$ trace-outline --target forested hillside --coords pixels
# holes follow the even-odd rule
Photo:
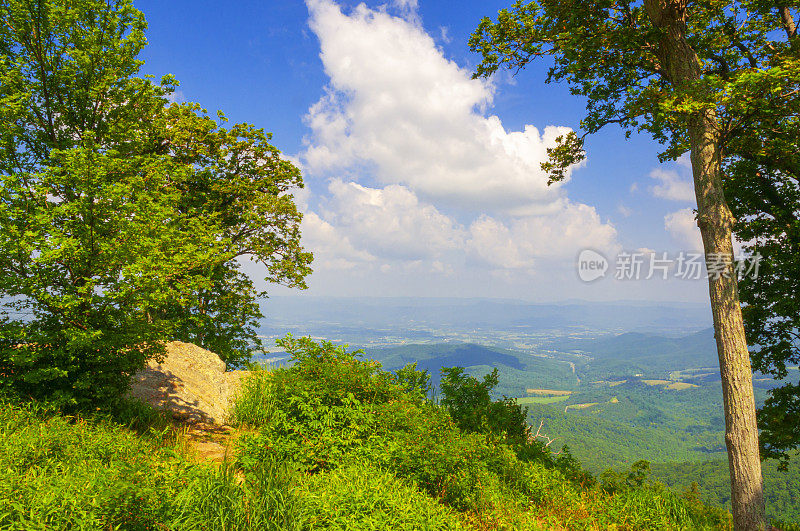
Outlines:
[[[702,499],[711,504],[730,508],[730,481],[727,461],[719,460],[687,463],[660,463],[652,465],[653,479],[663,483],[675,492],[685,492],[694,482],[698,485]],[[768,514],[773,518],[778,518],[785,521],[800,522],[800,464],[795,456],[788,466],[788,470],[780,470],[778,462],[770,460],[763,463],[765,483],[765,492]]]
[[[569,363],[539,356],[531,356],[518,351],[474,344],[456,344],[445,344],[409,345],[385,348],[370,348],[366,350],[367,355],[380,362],[386,369],[394,370],[415,362],[420,369],[426,370],[432,375],[433,383],[437,385],[441,367],[465,367],[470,374],[483,376],[494,368],[498,368],[500,381],[497,388],[497,393],[509,396],[522,396],[526,388],[534,386],[563,389],[574,389],[578,381]]]

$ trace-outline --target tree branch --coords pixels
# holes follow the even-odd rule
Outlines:
[[[791,40],[797,37],[797,28],[794,20],[790,10],[787,6],[778,6],[782,22],[787,35],[787,38]]]

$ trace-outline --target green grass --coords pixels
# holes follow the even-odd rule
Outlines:
[[[356,463],[312,476],[302,486],[298,494],[303,501],[305,517],[312,528],[335,529],[344,531],[355,530],[367,530],[382,531],[386,529],[415,531],[419,529],[432,530],[459,530],[467,528],[454,511],[443,506],[420,490],[411,482],[402,480],[390,473],[365,463]]]
[[[274,410],[274,399],[269,382],[269,367],[254,364],[251,368],[249,374],[241,380],[241,386],[234,401],[229,420],[236,425],[263,425],[272,417]]]
[[[182,448],[171,430],[144,430],[147,423],[160,417],[142,405],[131,405],[121,415],[139,430],[108,418],[64,417],[33,404],[15,405],[0,401],[0,530],[76,529],[81,530],[115,529],[134,530],[249,530],[292,529],[298,514],[285,476],[278,474],[275,464],[263,462],[243,477],[235,475],[230,467],[215,468],[191,463],[182,456]]]

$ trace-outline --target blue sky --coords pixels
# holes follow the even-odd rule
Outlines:
[[[493,296],[546,301],[576,298],[598,300],[639,299],[704,301],[707,297],[706,281],[668,280],[617,281],[613,277],[618,252],[696,250],[698,238],[691,211],[693,203],[687,163],[658,164],[658,145],[643,135],[626,140],[620,130],[612,127],[587,141],[588,161],[561,186],[548,188],[538,166],[556,135],[579,125],[585,102],[570,95],[566,86],[544,83],[547,64],[535,64],[515,77],[503,72],[487,82],[469,79],[479,58],[468,51],[467,40],[482,16],[491,16],[508,3],[489,1],[446,2],[431,0],[400,0],[360,3],[330,0],[213,2],[134,0],[149,22],[145,74],[175,74],[181,83],[177,99],[199,102],[210,111],[223,110],[232,122],[249,122],[274,133],[273,143],[302,168],[307,187],[296,196],[304,212],[304,243],[316,256],[308,295]],[[583,248],[594,248],[611,261],[606,277],[588,284],[577,279],[575,259]],[[258,279],[258,266],[246,265],[248,271]],[[273,287],[272,294],[290,294],[285,288]]]

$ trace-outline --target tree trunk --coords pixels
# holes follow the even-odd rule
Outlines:
[[[709,290],[722,384],[726,430],[725,436],[730,470],[734,529],[738,531],[766,529],[765,507],[750,359],[745,336],[733,259],[732,230],[733,218],[724,197],[721,174],[721,153],[719,128],[714,109],[708,109],[688,117],[687,123],[690,140],[692,168],[697,202],[698,222],[701,231],[707,264],[726,264],[709,272]],[[686,88],[702,78],[702,65],[697,55],[686,40],[686,0],[645,0],[645,9],[654,26],[662,31],[657,54],[667,77],[676,90]]]
[[[698,209],[698,224],[701,231],[707,263],[727,264],[723,272],[716,268],[709,275],[709,289],[722,384],[726,430],[725,436],[731,480],[734,530],[758,530],[766,528],[765,508],[750,358],[746,342],[736,276],[733,265],[733,253],[731,227],[733,218],[723,196],[720,169],[720,150],[713,131],[713,116],[693,118],[689,129],[691,145],[691,158]]]

